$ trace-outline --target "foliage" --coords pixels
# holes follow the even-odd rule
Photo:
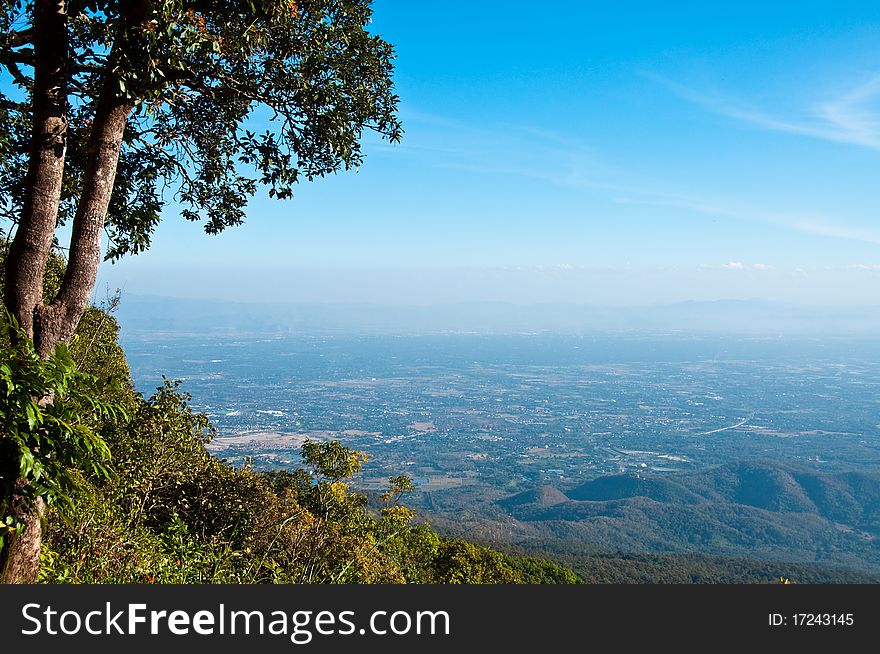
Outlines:
[[[574,584],[583,583],[581,579],[571,570],[544,559],[522,556],[518,557],[514,556],[509,558],[511,565],[518,573],[523,583],[536,584]]]
[[[580,574],[587,583],[617,583],[710,584],[779,583],[780,576],[802,584],[830,584],[879,583],[878,577],[865,573],[844,569],[810,564],[715,556],[695,553],[669,554],[625,553],[609,553],[600,555],[563,557],[562,561]]]
[[[390,44],[368,31],[372,13],[370,0],[259,0],[119,2],[68,1],[65,28],[68,42],[64,92],[67,96],[67,149],[59,221],[60,226],[72,220],[83,185],[89,139],[100,100],[132,104],[105,224],[111,243],[105,257],[112,259],[147,249],[164,205],[172,198],[187,220],[204,220],[208,234],[243,222],[248,199],[263,185],[271,197],[290,198],[296,182],[358,167],[363,159],[360,142],[365,129],[396,142],[402,134],[392,82],[394,52]],[[19,88],[0,93],[0,216],[15,223],[22,207],[30,127],[33,55],[28,28],[34,2],[19,1],[0,4],[0,60]]]
[[[0,422],[4,425],[0,449],[2,498],[11,498],[13,489],[30,503],[39,497],[63,510],[70,510],[78,478],[76,471],[81,469],[96,477],[108,477],[109,448],[92,425],[122,417],[118,407],[98,397],[95,377],[77,370],[68,348],[60,344],[48,359],[42,359],[11,315],[4,310],[0,314]],[[22,527],[11,513],[11,508],[0,503],[0,517],[3,521],[0,542],[11,531],[18,531]]]
[[[96,381],[91,390],[93,396],[108,402],[112,402],[127,412],[134,411],[136,406],[130,380],[130,371],[122,350],[116,340],[120,329],[118,322],[109,312],[114,309],[115,300],[111,298],[106,309],[95,307],[88,307],[82,317],[77,331],[70,340],[68,348],[72,359],[76,362],[77,368],[82,371],[87,370]]]
[[[476,583],[480,584],[495,583],[514,583],[521,580],[502,554],[462,540],[446,540],[441,543],[433,564],[436,582],[448,584]]]

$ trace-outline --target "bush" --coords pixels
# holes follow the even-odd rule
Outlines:
[[[39,498],[62,511],[71,509],[81,470],[95,477],[108,477],[109,448],[95,427],[124,415],[119,407],[101,397],[98,381],[95,377],[78,369],[67,347],[59,345],[50,357],[44,360],[37,353],[33,344],[9,313],[3,309],[0,313],[0,422],[3,426],[0,455],[0,547],[9,533],[21,531],[23,512]]]

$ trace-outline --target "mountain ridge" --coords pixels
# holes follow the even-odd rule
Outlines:
[[[749,557],[854,566],[873,573],[880,572],[880,476],[863,472],[818,472],[802,466],[758,460],[732,462],[699,471],[662,475],[630,474],[608,475],[556,492],[569,499],[548,504],[529,500],[535,491],[526,491],[498,500],[495,504],[520,524],[519,543],[552,535],[560,540],[614,547],[623,551],[690,552]]]

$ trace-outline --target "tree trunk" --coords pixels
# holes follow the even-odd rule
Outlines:
[[[48,306],[43,301],[43,278],[57,219],[64,167],[65,137],[67,31],[64,1],[38,0],[35,6],[34,21],[35,34],[34,121],[23,212],[7,257],[5,302],[43,358],[49,357],[58,343],[67,341],[74,332],[92,294],[101,257],[100,240],[113,188],[123,135],[134,102],[119,96],[116,80],[105,76],[90,135],[82,190],[73,223],[68,263],[59,293]],[[38,576],[44,502],[28,503],[22,490],[25,480],[18,480],[8,502],[11,513],[25,528],[20,535],[7,537],[0,555],[0,583],[33,583]]]
[[[48,356],[59,342],[66,342],[73,333],[87,305],[93,291],[101,258],[100,245],[107,212],[112,194],[122,141],[128,117],[134,106],[131,100],[119,97],[116,80],[108,77],[105,81],[97,106],[89,141],[81,195],[73,222],[69,256],[65,273],[58,295],[49,306],[38,305],[35,310],[34,341],[38,352],[44,357]]]
[[[44,274],[56,224],[61,192],[66,146],[66,71],[68,46],[65,2],[37,0],[34,10],[34,68],[32,129],[22,214],[6,262],[5,304],[30,339],[34,337],[34,311],[42,303]]]
[[[35,502],[28,504],[20,493],[14,493],[12,511],[24,525],[23,530],[19,535],[7,537],[7,542],[0,552],[0,582],[7,584],[31,584],[37,581],[39,570],[39,562],[42,532],[42,522],[45,511],[45,504],[41,498],[37,498]]]
[[[7,308],[16,318],[28,337],[34,338],[34,319],[36,310],[42,305],[45,268],[55,230],[60,199],[66,147],[66,72],[68,47],[66,3],[55,0],[36,0],[34,7],[33,25],[34,42],[33,121],[22,214],[7,257],[4,299]],[[13,487],[6,497],[7,513],[24,526],[22,534],[6,536],[0,555],[0,583],[31,583],[37,580],[44,508],[42,500],[28,502],[22,490],[27,481],[20,479],[10,485],[8,479],[4,485]]]
[[[112,192],[119,155],[127,119],[133,105],[130,101],[117,99],[112,80],[105,83],[105,92],[99,102],[91,136],[82,192],[73,224],[69,259],[60,291],[52,303],[47,306],[40,302],[33,308],[33,338],[38,352],[44,357],[49,356],[59,342],[66,341],[73,333],[93,291],[100,259],[100,239]],[[0,583],[34,583],[38,575],[43,505],[41,500],[29,507],[17,492],[12,499],[15,517],[26,525],[22,535],[9,538],[0,554]]]

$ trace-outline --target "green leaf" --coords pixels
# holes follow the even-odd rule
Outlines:
[[[25,405],[25,409],[29,431],[30,429],[32,431],[39,422],[38,411],[33,404],[29,402]]]

